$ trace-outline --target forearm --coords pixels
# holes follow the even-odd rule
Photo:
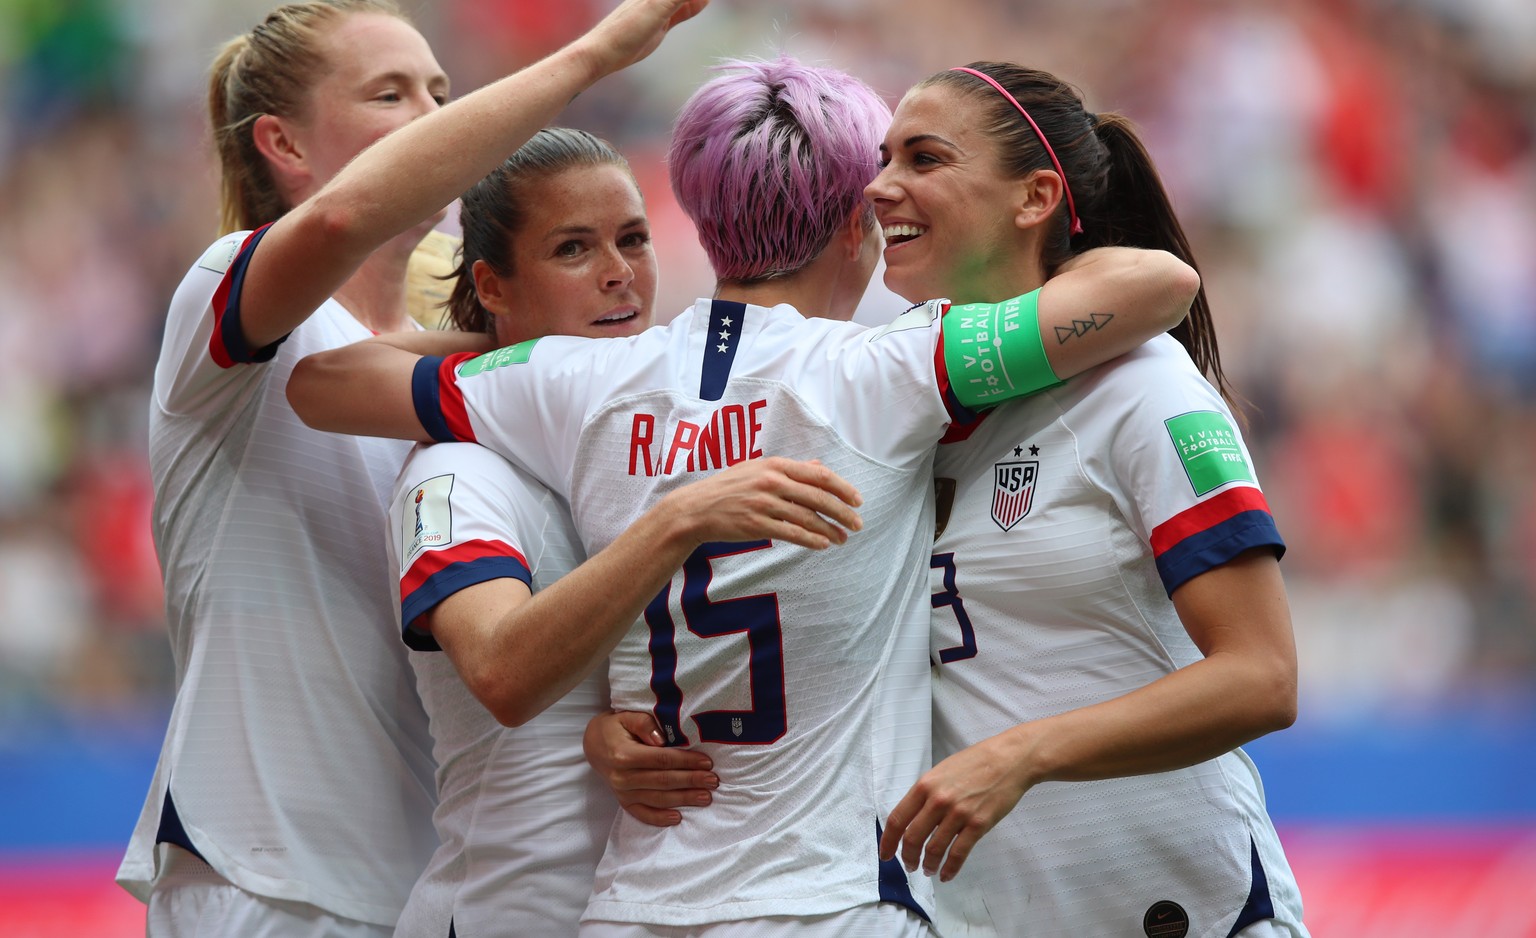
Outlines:
[[[1059,377],[1069,377],[1110,360],[1177,326],[1186,316],[1201,284],[1198,272],[1169,252],[1125,247],[1106,247],[1088,251],[1069,259],[1041,289],[1040,305],[1041,337],[1053,370]]]
[[[510,726],[521,725],[561,698],[601,664],[651,601],[679,568],[698,542],[677,516],[659,506],[643,515],[615,541],[571,572],[502,615],[480,622],[471,647],[453,655],[473,693],[501,722]]]
[[[399,347],[394,336],[381,337],[306,356],[295,365],[285,391],[291,407],[306,425],[322,431],[429,442],[433,440],[417,419],[412,393],[411,375],[421,355]],[[462,337],[437,338],[441,333],[421,333],[424,342],[451,342]]]
[[[993,739],[1029,787],[1043,781],[1084,781],[1176,770],[1212,759],[1265,734],[1286,727],[1292,719],[1295,689],[1279,669],[1244,660],[1236,654],[1219,654],[1190,665],[1126,695],[1105,702],[1016,726]]]
[[[495,350],[497,346],[493,336],[486,333],[471,333],[454,330],[411,330],[407,331],[382,334],[366,341],[370,344],[387,346],[417,356],[445,356],[465,352],[481,354]]]

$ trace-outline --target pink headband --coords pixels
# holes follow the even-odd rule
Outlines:
[[[1033,129],[1051,160],[1056,171],[1061,179],[1070,215],[1070,233],[1075,235],[1083,231],[1082,223],[1075,210],[1075,205],[1065,173],[1057,157],[1047,139],[1034,120],[1012,94],[993,78],[978,70],[961,66],[949,70],[968,73],[981,79],[1001,93],[1020,113]]]

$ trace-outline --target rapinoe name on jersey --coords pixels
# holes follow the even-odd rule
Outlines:
[[[763,455],[757,444],[757,438],[761,431],[766,400],[758,400],[745,404],[730,404],[713,410],[707,421],[693,422],[679,419],[674,426],[666,427],[655,414],[634,413],[629,450],[628,474],[650,476],[669,475],[677,471],[692,472],[724,468]],[[658,434],[658,424],[662,424],[662,431]]]

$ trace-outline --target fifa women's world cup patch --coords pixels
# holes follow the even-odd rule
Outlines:
[[[441,547],[452,542],[452,509],[450,500],[454,479],[451,473],[427,479],[415,487],[403,503],[401,520],[402,544],[401,557],[402,569],[408,568],[419,551]]]
[[[992,519],[1004,531],[1008,531],[1029,514],[1032,505],[1040,464],[1038,459],[1024,458],[1027,449],[1022,445],[1013,447],[1010,458],[994,464],[994,490],[992,502]],[[1027,450],[1030,457],[1039,456],[1039,446],[1029,445]]]
[[[214,243],[199,260],[196,266],[221,275],[225,274],[233,263],[245,239],[244,235],[229,235]]]
[[[1254,482],[1254,475],[1243,451],[1236,432],[1226,416],[1217,411],[1196,411],[1165,420],[1165,424],[1196,496],[1202,496],[1230,482],[1239,481]]]

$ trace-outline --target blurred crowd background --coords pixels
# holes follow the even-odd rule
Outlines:
[[[940,68],[980,59],[1018,60],[1063,74],[1083,89],[1091,109],[1123,111],[1139,123],[1191,237],[1211,298],[1227,369],[1248,401],[1248,438],[1290,551],[1284,562],[1302,661],[1302,718],[1276,762],[1334,726],[1437,726],[1442,738],[1463,739],[1497,723],[1529,742],[1536,666],[1536,249],[1536,2],[1521,0],[718,0],[648,62],[581,97],[561,120],[607,136],[632,158],[651,207],[662,268],[663,312],[681,308],[708,279],[689,224],[672,203],[662,161],[671,115],[717,59],[787,52],[858,73],[894,103],[911,83]],[[90,725],[157,746],[169,702],[171,670],[148,520],[151,499],[145,454],[147,399],[164,308],[173,287],[216,232],[216,181],[204,120],[205,68],[218,41],[254,25],[270,0],[0,0],[0,676],[0,748]],[[405,0],[461,92],[554,49],[612,5],[603,0]],[[1536,799],[1509,777],[1487,797],[1533,826]],[[129,812],[100,838],[112,846],[126,838],[142,787],[128,794]],[[1260,760],[1269,779],[1286,771]]]

